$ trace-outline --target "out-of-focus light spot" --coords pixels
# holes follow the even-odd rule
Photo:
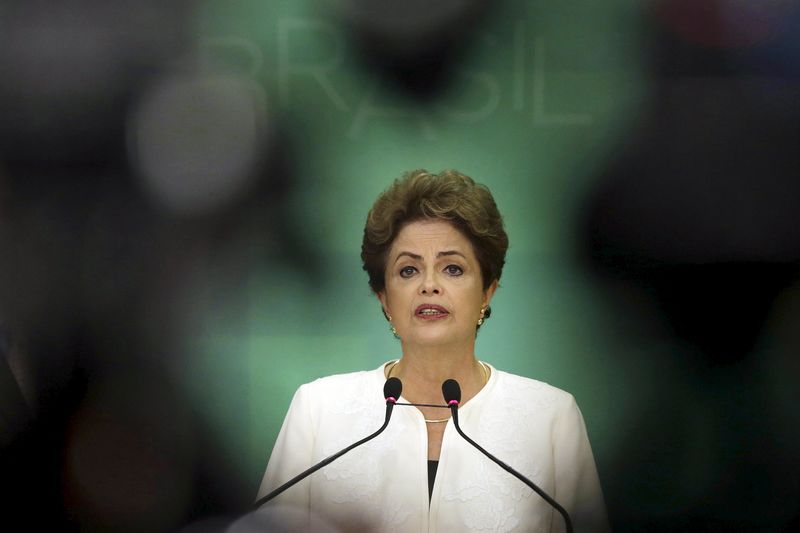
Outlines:
[[[141,178],[142,184],[156,204],[175,214],[188,215],[204,214],[223,208],[241,196],[248,188],[263,160],[267,138],[265,95],[260,87],[247,79],[221,76],[216,77],[186,76],[162,80],[145,93],[140,104],[130,119],[128,127],[130,156]]]
[[[732,48],[751,46],[768,39],[786,29],[787,15],[791,10],[796,9],[796,4],[789,0],[660,0],[655,6],[657,16],[668,29],[684,40],[709,47]]]

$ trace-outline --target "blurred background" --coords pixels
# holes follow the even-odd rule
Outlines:
[[[789,0],[438,0],[152,1],[0,1],[0,459],[5,523],[57,531],[220,531],[252,502],[286,410],[296,387],[323,375],[377,367],[400,353],[361,270],[359,253],[365,215],[378,194],[406,170],[456,168],[490,187],[505,218],[512,247],[490,321],[480,330],[478,356],[502,369],[545,381],[574,393],[585,417],[615,531],[781,531],[800,525],[800,393],[795,385],[800,374],[800,223],[800,4]]]

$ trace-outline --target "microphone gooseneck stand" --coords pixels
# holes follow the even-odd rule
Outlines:
[[[572,523],[568,513],[564,508],[538,486],[504,462],[498,459],[484,449],[464,433],[460,427],[458,420],[458,408],[461,397],[461,392],[459,383],[452,379],[448,379],[442,385],[442,390],[445,401],[451,409],[453,423],[458,433],[468,442],[503,469],[514,476],[532,489],[563,516],[566,526],[567,533],[573,533]]]
[[[348,452],[357,447],[376,437],[385,430],[388,425],[394,406],[401,394],[402,390],[402,383],[397,377],[391,377],[386,382],[384,386],[384,395],[386,402],[386,409],[385,420],[382,426],[375,432],[325,459],[299,474],[285,483],[259,499],[253,504],[253,508],[257,508],[274,498],[289,488],[318,470],[329,464]]]

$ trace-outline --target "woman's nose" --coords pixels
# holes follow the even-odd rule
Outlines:
[[[420,287],[420,293],[426,295],[437,294],[441,294],[441,287],[437,278],[434,273],[429,273],[423,277]]]

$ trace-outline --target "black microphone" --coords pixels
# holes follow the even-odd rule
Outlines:
[[[573,533],[571,520],[566,510],[544,491],[530,480],[505,463],[498,459],[488,452],[475,442],[462,431],[459,425],[458,418],[458,409],[461,398],[461,391],[460,386],[456,380],[448,379],[442,383],[442,390],[445,401],[451,409],[453,423],[458,433],[468,442],[502,468],[523,482],[538,494],[562,515],[565,521],[567,533]]]
[[[386,403],[386,409],[385,420],[383,424],[377,431],[336,453],[326,458],[293,478],[263,497],[259,499],[254,503],[253,508],[257,508],[274,498],[292,486],[340,457],[346,453],[359,446],[376,437],[385,430],[388,425],[394,406],[401,394],[402,390],[402,382],[397,377],[391,377],[386,382],[383,390]]]

